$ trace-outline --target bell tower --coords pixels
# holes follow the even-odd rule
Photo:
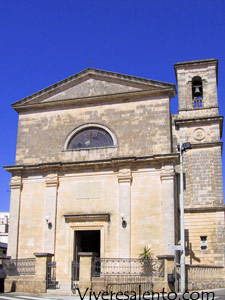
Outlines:
[[[178,85],[178,99],[179,107],[178,114],[174,115],[175,132],[176,140],[175,144],[190,142],[193,148],[184,156],[184,169],[186,169],[186,189],[184,192],[185,207],[191,207],[219,206],[223,205],[222,163],[221,159],[222,151],[222,144],[220,140],[222,136],[223,118],[219,113],[217,90],[218,74],[218,61],[214,59],[203,60],[178,63],[174,66]]]
[[[191,118],[199,116],[214,116],[218,115],[218,98],[217,94],[218,74],[218,59],[208,59],[206,60],[202,60],[179,63],[174,65],[176,76],[178,88],[179,106],[179,117]]]
[[[178,114],[173,115],[174,125],[173,135],[174,137],[174,152],[178,143],[191,143],[191,149],[185,152],[183,156],[184,188],[184,215],[186,243],[186,260],[191,264],[203,264],[210,263],[215,266],[219,261],[223,266],[224,258],[224,236],[219,233],[224,231],[224,213],[225,209],[223,195],[222,164],[222,143],[220,140],[222,136],[223,118],[219,113],[217,90],[218,76],[218,61],[215,59],[202,60],[178,63],[174,66],[175,70],[178,88],[178,97],[179,107]]]

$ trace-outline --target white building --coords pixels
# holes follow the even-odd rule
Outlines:
[[[7,251],[8,242],[8,238],[9,220],[9,212],[0,212],[0,255],[5,255]]]

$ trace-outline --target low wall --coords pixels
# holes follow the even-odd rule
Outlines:
[[[46,293],[47,289],[46,285],[47,275],[47,262],[51,261],[53,255],[48,253],[34,253],[35,258],[12,259],[9,257],[0,257],[0,263],[2,263],[7,275],[5,282],[5,290],[8,292],[18,292],[33,293],[37,294],[42,293]]]
[[[5,291],[8,292],[16,292],[33,293],[37,294],[42,293],[46,293],[46,281],[40,281],[36,280],[35,276],[27,275],[29,276],[22,275],[20,276],[7,276],[6,280],[5,281]]]
[[[145,260],[136,258],[132,259],[119,258],[117,259],[104,258],[104,259],[97,258],[98,266],[98,277],[92,276],[92,280],[91,285],[92,291],[98,292],[101,291],[111,291],[116,292],[135,291],[139,292],[139,286],[141,287],[141,291],[156,292],[163,292],[161,291],[169,292],[174,290],[174,285],[168,283],[168,275],[173,273],[174,262],[173,261],[175,256],[166,255],[162,256],[158,256],[158,259]],[[82,285],[79,281],[79,287],[86,288],[86,285]],[[83,260],[80,261],[80,266],[82,266]],[[93,269],[96,270],[96,267]]]
[[[213,266],[197,265],[195,266],[191,265],[186,265],[186,287],[188,291],[197,290],[211,289],[218,288],[224,288],[225,286],[225,276],[224,267],[220,266]],[[177,268],[178,278],[180,278],[180,267]]]

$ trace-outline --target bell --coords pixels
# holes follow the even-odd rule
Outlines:
[[[202,93],[201,92],[199,86],[195,86],[194,89],[194,97],[198,97],[201,96]]]

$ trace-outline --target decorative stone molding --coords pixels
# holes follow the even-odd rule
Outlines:
[[[130,182],[131,184],[132,180],[132,174],[130,169],[122,169],[124,170],[119,171],[118,177],[118,181],[119,183],[124,182]]]
[[[46,186],[49,187],[58,187],[59,183],[58,178],[58,174],[54,174],[55,173],[51,174],[48,174],[46,178]]]
[[[162,166],[160,177],[161,180],[172,180],[174,178],[175,174],[175,168],[173,164],[169,165],[166,165]]]
[[[11,189],[20,189],[21,191],[22,187],[22,177],[20,176],[16,176],[12,177],[10,182],[9,184]]]
[[[68,151],[68,147],[69,144],[73,136],[75,135],[82,130],[87,129],[91,127],[94,127],[102,129],[106,131],[111,137],[113,141],[113,146],[106,146],[109,147],[117,147],[118,145],[117,137],[116,136],[109,128],[104,125],[96,123],[86,123],[88,124],[84,124],[74,129],[67,137],[64,143],[63,150],[64,151]],[[81,149],[73,149],[72,151],[79,151],[83,149]],[[97,149],[95,148],[88,148],[88,150]],[[72,150],[69,150],[70,151]]]
[[[51,253],[34,253],[34,256],[37,257],[52,257],[55,255]]]
[[[184,211],[186,213],[199,213],[214,212],[221,212],[225,211],[225,206],[217,206],[213,207],[207,207],[185,208]]]
[[[110,214],[81,214],[77,215],[67,214],[68,215],[64,215],[64,216],[66,223],[73,222],[95,222],[102,221],[109,222],[110,220]]]
[[[179,153],[168,153],[170,154],[165,154],[145,156],[120,157],[106,159],[80,161],[58,162],[23,165],[4,166],[4,169],[12,174],[18,173],[18,171],[28,172],[35,171],[39,171],[41,170],[47,172],[57,172],[57,170],[64,170],[62,171],[88,166],[88,167],[93,166],[98,166],[98,167],[102,166],[107,167],[105,166],[113,167],[117,166],[120,164],[131,164],[134,166],[139,163],[144,164],[142,163],[162,162],[174,161],[174,163],[178,162],[179,157]],[[222,145],[221,141],[220,143],[212,143],[212,146],[217,145],[217,144]],[[198,144],[201,145],[203,144]]]
[[[206,133],[204,129],[202,128],[196,128],[193,132],[193,139],[197,141],[203,141],[205,139],[206,135]]]

